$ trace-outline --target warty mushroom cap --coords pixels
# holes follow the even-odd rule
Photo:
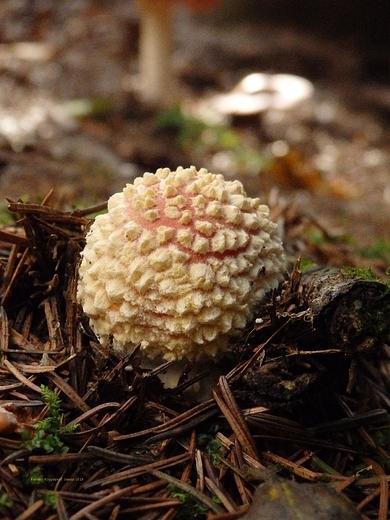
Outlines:
[[[278,286],[286,267],[286,261],[277,225],[269,220],[269,209],[256,198],[248,198],[240,181],[226,181],[222,175],[212,174],[203,168],[199,170],[192,166],[171,171],[167,168],[144,174],[108,200],[108,213],[96,217],[87,235],[79,270],[78,297],[93,329],[104,346],[112,339],[114,347],[127,351],[140,344],[141,348],[149,358],[159,357],[167,360],[196,359],[219,356],[226,348],[229,336],[244,327],[257,305],[268,291]]]

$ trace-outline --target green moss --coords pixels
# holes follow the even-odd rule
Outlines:
[[[373,281],[383,283],[381,279],[374,275],[371,268],[351,267],[346,266],[341,269],[343,275],[348,278],[358,279],[362,279],[368,281]]]
[[[308,270],[317,266],[318,265],[314,262],[308,259],[301,259],[300,262],[300,271],[303,272]]]
[[[370,282],[377,282],[383,286],[383,291],[378,291],[378,297],[368,302],[356,299],[353,304],[356,315],[361,317],[361,320],[364,325],[367,334],[378,342],[385,341],[390,337],[390,323],[389,319],[390,311],[390,281],[386,285],[384,281],[375,276],[371,269],[361,268],[344,267],[341,271],[344,276],[348,278],[364,280]]]
[[[160,112],[156,120],[156,130],[172,133],[176,138],[176,142],[179,147],[185,151],[190,151],[192,157],[197,157],[203,161],[205,155],[217,153],[227,153],[227,158],[231,157],[238,169],[247,174],[257,174],[264,168],[268,161],[264,153],[257,147],[248,144],[247,140],[240,132],[226,124],[221,123],[210,124],[203,120],[183,113],[179,105],[176,105],[165,111]]]
[[[361,250],[361,254],[364,258],[373,259],[382,259],[388,264],[390,264],[390,242],[384,239],[380,239],[372,245],[368,247],[366,247]]]
[[[326,242],[324,234],[321,230],[317,229],[310,229],[307,234],[308,236],[309,241],[316,245],[322,245]]]
[[[183,114],[179,104],[159,113],[156,119],[156,131],[166,131],[173,132],[177,137],[178,144],[183,147],[190,141],[199,140],[202,132],[207,128],[207,125],[202,121],[196,118]]]

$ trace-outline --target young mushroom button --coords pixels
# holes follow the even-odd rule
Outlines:
[[[269,209],[256,198],[248,198],[239,181],[226,181],[222,175],[213,174],[204,169],[179,167],[175,172],[165,168],[153,173],[146,173],[108,200],[108,213],[97,216],[88,233],[79,270],[78,297],[94,331],[103,345],[107,345],[112,337],[114,347],[126,351],[140,344],[147,358],[159,357],[167,360],[194,359],[220,356],[226,348],[229,336],[245,326],[255,307],[268,291],[278,286],[286,267],[286,260],[276,224],[269,220]]]

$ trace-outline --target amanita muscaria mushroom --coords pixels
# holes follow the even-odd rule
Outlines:
[[[166,105],[175,101],[175,77],[171,65],[171,57],[174,39],[172,21],[174,7],[178,4],[184,4],[194,11],[205,9],[217,4],[220,0],[137,0],[141,14],[140,25],[140,42],[139,59],[140,87],[142,95],[145,101],[160,105]]]
[[[204,169],[179,167],[175,172],[165,168],[153,173],[146,173],[108,200],[108,213],[96,217],[87,236],[79,270],[78,297],[93,329],[104,346],[112,341],[114,347],[127,352],[139,345],[148,358],[163,358],[167,360],[218,358],[226,349],[229,336],[243,328],[266,293],[277,286],[283,277],[286,261],[277,225],[269,220],[269,209],[256,198],[248,198],[240,181],[226,181],[222,175],[213,174]]]

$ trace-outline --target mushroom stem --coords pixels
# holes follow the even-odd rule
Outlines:
[[[139,6],[141,13],[141,26],[139,60],[140,84],[141,92],[145,101],[158,105],[168,105],[174,101],[173,99],[175,90],[172,86],[173,74],[171,67],[171,56],[173,45],[172,29],[171,25],[172,19],[172,3],[164,0],[139,0]]]

